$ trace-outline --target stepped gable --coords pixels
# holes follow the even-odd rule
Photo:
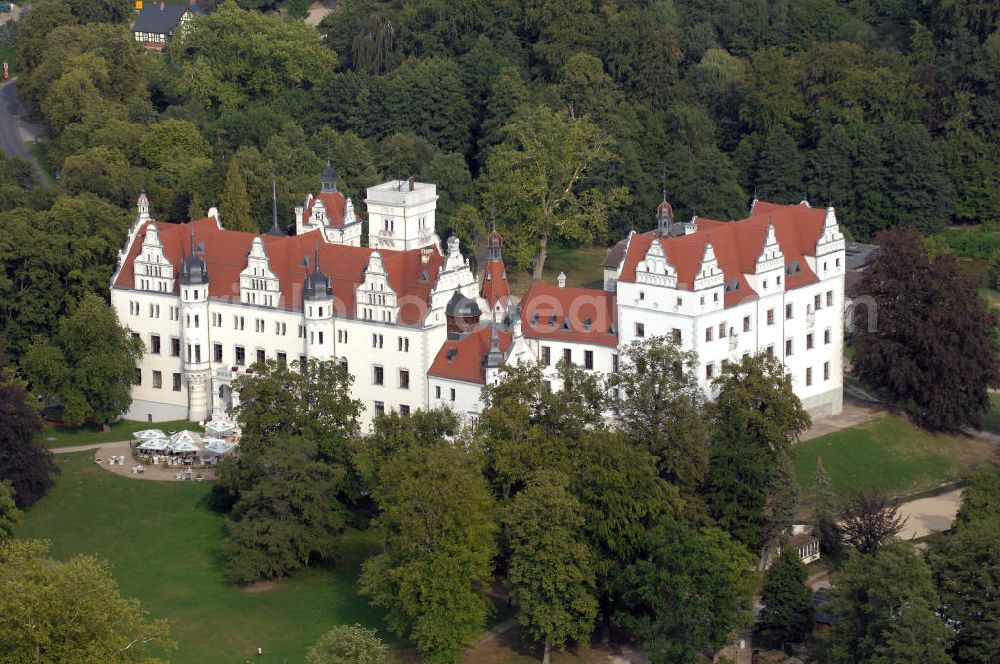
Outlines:
[[[618,345],[616,299],[614,294],[603,290],[581,288],[563,287],[537,282],[531,286],[520,302],[522,330],[525,337],[529,338],[591,344],[614,347]]]
[[[166,258],[177,267],[186,254],[192,225],[197,243],[204,245],[203,258],[210,276],[210,298],[239,303],[240,272],[248,265],[246,258],[254,239],[259,234],[220,229],[214,218],[209,217],[191,222],[177,224],[156,222]],[[421,249],[402,251],[380,249],[380,253],[392,288],[400,299],[407,298],[411,303],[402,301],[398,321],[407,324],[420,324],[423,308],[418,303],[426,303],[443,263],[443,258],[435,248],[430,252],[424,264]],[[261,235],[271,270],[278,276],[282,291],[277,307],[301,311],[303,295],[303,282],[310,269],[302,264],[303,258],[309,255],[311,264],[316,247],[316,235],[305,234],[301,236],[281,237]],[[320,242],[319,249],[323,271],[330,279],[334,297],[338,299],[348,316],[355,316],[355,291],[364,281],[364,272],[373,249]],[[135,288],[133,262],[141,251],[142,242],[134,242],[114,284],[121,288]],[[139,228],[137,237],[144,237],[148,221]]]
[[[322,201],[326,214],[325,222],[321,225],[333,228],[344,228],[344,211],[346,204],[346,199],[340,191],[333,192],[321,192],[308,198],[303,217],[303,224],[317,224],[313,219],[313,208],[317,200]],[[360,216],[355,212],[355,222],[362,222]]]
[[[739,289],[725,292],[725,307],[758,297],[746,281],[744,274],[753,274],[764,240],[768,223],[773,224],[777,240],[787,266],[796,260],[801,270],[786,277],[785,288],[790,290],[818,282],[818,278],[805,260],[805,256],[814,256],[816,244],[822,234],[825,209],[810,207],[804,204],[785,205],[756,201],[749,217],[741,220],[726,222],[700,217],[696,218],[697,231],[687,235],[672,237],[658,237],[655,232],[634,235],[625,255],[619,281],[629,283],[636,282],[636,267],[645,257],[653,242],[660,242],[668,259],[677,271],[678,290],[692,290],[706,243],[710,241],[727,284],[735,279],[739,284]]]
[[[485,384],[485,368],[486,358],[490,351],[492,326],[485,325],[479,327],[473,332],[457,340],[449,340],[441,347],[428,371],[430,376],[472,383]],[[506,357],[513,343],[513,331],[497,328],[501,352]]]

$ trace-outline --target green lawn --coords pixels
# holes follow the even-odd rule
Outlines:
[[[19,537],[51,539],[53,555],[63,560],[80,553],[94,553],[110,562],[124,595],[138,598],[153,617],[168,618],[180,649],[169,657],[174,663],[233,662],[301,662],[305,649],[333,624],[357,622],[369,626],[380,625],[380,616],[354,590],[361,563],[375,547],[372,533],[353,533],[344,538],[338,566],[299,573],[261,592],[251,592],[225,583],[220,565],[220,547],[224,518],[208,509],[203,501],[212,486],[208,483],[138,481],[113,475],[92,464],[87,453],[56,456],[61,471],[50,494],[27,512]],[[259,659],[255,654],[257,646],[264,645],[265,657]]]
[[[983,422],[983,429],[1000,435],[1000,394],[994,393],[990,395],[992,404],[992,409],[985,415]]]
[[[796,478],[801,489],[804,506],[811,504],[817,458],[821,456],[836,492],[843,497],[858,487],[877,486],[893,496],[929,488],[946,481],[960,479],[967,471],[996,463],[996,448],[988,443],[971,438],[927,433],[898,416],[884,416],[869,422],[796,445],[793,450]]]
[[[567,247],[556,245],[549,245],[544,268],[543,282],[555,284],[560,272],[565,272],[568,286],[575,287],[603,288],[603,269],[601,264],[607,254],[607,247]],[[508,275],[513,294],[521,296],[531,284],[531,271],[514,270]]]
[[[100,425],[88,424],[78,428],[70,428],[54,425],[46,425],[39,438],[44,446],[50,448],[130,440],[133,432],[146,429],[155,428],[165,431],[187,429],[201,431],[197,423],[183,420],[154,423],[122,420],[111,425],[111,432],[103,432]]]

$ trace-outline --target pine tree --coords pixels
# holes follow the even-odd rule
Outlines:
[[[842,546],[840,529],[837,520],[839,509],[837,501],[832,489],[830,480],[821,457],[818,457],[815,478],[815,485],[816,505],[814,515],[814,520],[822,553],[829,555],[837,555],[840,551]]]
[[[259,232],[257,225],[250,216],[250,204],[245,181],[239,169],[238,163],[231,159],[226,174],[225,186],[220,203],[220,212],[223,225],[228,230],[251,232]]]
[[[764,607],[760,615],[760,628],[769,642],[782,648],[789,642],[801,642],[810,633],[814,617],[811,589],[805,584],[809,573],[794,549],[788,548],[775,560],[765,576],[761,597],[761,601]]]

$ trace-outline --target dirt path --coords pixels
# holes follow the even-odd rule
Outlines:
[[[932,533],[949,530],[954,521],[962,502],[962,489],[956,489],[937,496],[922,498],[901,504],[899,508],[899,515],[907,518],[905,526],[899,534],[900,538],[906,540],[923,537]]]
[[[334,0],[313,1],[304,20],[307,24],[315,27],[329,14],[334,10],[335,6]]]
[[[875,408],[849,401],[844,401],[843,410],[840,414],[814,421],[811,426],[800,438],[802,442],[816,438],[869,421],[882,413]]]
[[[97,450],[103,447],[108,446],[128,445],[128,441],[112,441],[114,442],[109,442],[53,448],[48,450],[54,454],[69,453],[92,450]]]

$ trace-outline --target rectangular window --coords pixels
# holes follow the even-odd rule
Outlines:
[[[563,360],[568,364],[572,364],[572,350],[566,347],[563,351]]]
[[[787,339],[785,342],[785,355],[790,357],[793,353],[793,343],[792,339]]]
[[[823,368],[823,377],[824,381],[829,380],[830,378],[830,363],[825,361]]]
[[[201,363],[201,352],[200,348],[201,348],[200,344],[196,344],[194,347],[195,353],[195,362],[197,363]]]
[[[399,387],[402,389],[409,389],[410,385],[410,374],[409,370],[401,369],[399,372]]]
[[[672,331],[672,339],[674,343],[678,344],[682,344],[682,333],[680,329],[674,328]]]
[[[441,397],[441,386],[436,384],[435,389],[435,398],[440,399]]]
[[[705,342],[709,342],[713,341],[714,335],[714,328],[710,326],[705,329]]]
[[[768,357],[774,357],[774,345],[772,344],[767,347],[767,353]]]
[[[171,342],[171,356],[176,357],[180,357],[180,342],[179,338],[171,337],[170,344]]]
[[[256,363],[264,363],[266,360],[265,350],[261,349],[256,349]]]
[[[718,324],[718,335],[720,339],[725,338],[727,335],[726,328],[726,324],[727,323],[723,322]]]
[[[618,372],[619,368],[619,358],[617,354],[613,354],[612,357],[612,368],[613,372]]]
[[[223,362],[223,349],[222,344],[216,343],[213,346],[213,361],[219,363]]]
[[[154,370],[152,373],[152,387],[158,389],[162,389],[162,372]]]
[[[786,304],[785,311],[785,316],[786,320],[791,320],[793,317],[793,305],[790,303]]]
[[[589,370],[593,370],[594,366],[594,362],[593,351],[589,350],[584,351],[585,368]]]
[[[133,384],[141,386],[142,382],[142,373],[140,368],[136,367],[134,371],[134,375]]]
[[[817,293],[814,297],[814,310],[819,310],[821,307],[821,295]]]
[[[706,369],[705,373],[706,375],[706,379],[711,380],[714,378],[714,363],[706,363]]]
[[[806,346],[807,350],[815,348],[814,347],[814,338],[812,333],[808,333],[806,339]]]
[[[181,373],[173,373],[172,378],[172,389],[177,392],[181,391]]]
[[[408,417],[410,414],[410,409],[409,405],[400,405],[399,407],[399,411],[400,415],[404,417]]]
[[[380,401],[374,401],[374,414],[377,418],[377,416],[383,416],[385,413],[385,409],[384,402]]]
[[[743,320],[743,332],[751,332],[751,320],[750,316],[745,316]]]
[[[635,323],[635,336],[639,338],[644,338],[645,336],[644,327],[644,323]]]
[[[807,368],[806,371],[805,376],[805,380],[806,386],[811,386],[812,384],[812,368]]]
[[[318,331],[318,341],[320,345],[324,345],[324,333],[321,329],[321,331]]]
[[[769,326],[775,324],[774,315],[774,308],[767,310],[766,317],[766,324]]]
[[[160,336],[157,334],[152,334],[150,337],[150,352],[153,354],[161,354],[161,347]]]
[[[131,335],[132,339],[137,340],[139,340],[141,337],[139,333],[137,332],[132,332]]]
[[[287,353],[278,351],[276,355],[277,363],[278,361],[279,366],[285,367],[287,364]]]
[[[454,402],[456,399],[456,392],[455,388],[451,388],[450,391],[450,401]]]
[[[191,344],[186,344],[186,352],[187,362],[190,363],[193,361],[192,346]]]
[[[826,306],[831,307],[829,306],[833,306],[834,302],[834,295],[832,290],[826,292]]]
[[[546,346],[541,346],[542,363],[546,366],[551,366],[551,351],[550,347]]]
[[[298,338],[300,338],[304,339],[305,337],[305,326],[303,325],[299,325],[298,328]]]
[[[377,385],[384,385],[384,371],[382,366],[377,366],[377,365],[373,367],[373,383]]]
[[[235,346],[235,361],[237,366],[245,366],[245,350],[243,346]]]
[[[831,331],[830,329],[826,329],[825,331],[824,329],[824,344],[830,344],[831,342]]]

